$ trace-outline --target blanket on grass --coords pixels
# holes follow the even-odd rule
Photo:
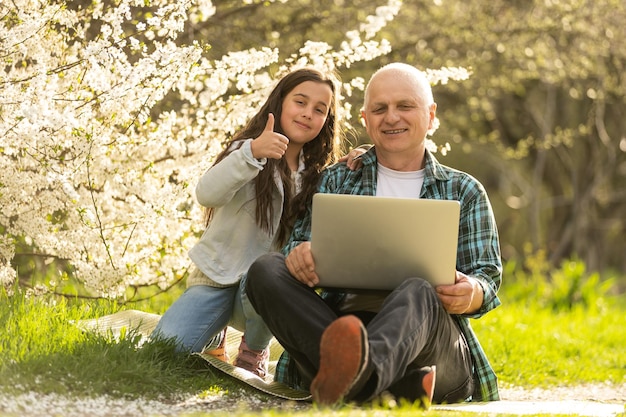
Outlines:
[[[626,405],[588,401],[565,400],[553,401],[515,401],[504,400],[495,402],[477,403],[465,403],[445,405],[433,405],[431,409],[441,410],[516,415],[542,414],[575,415],[594,417],[610,417],[626,414]],[[276,364],[279,357],[283,350],[279,343],[274,339],[270,346],[270,360],[268,376],[263,379],[250,372],[219,360],[211,355],[195,353],[215,368],[265,393],[285,399],[299,401],[311,401],[310,392],[297,390],[273,380]],[[146,340],[159,321],[160,315],[148,313],[136,310],[125,310],[117,313],[90,320],[84,320],[77,324],[84,330],[99,332],[117,337],[124,333],[133,332]],[[227,333],[226,351],[232,359],[236,356],[242,333],[229,327]]]
[[[283,350],[279,343],[274,338],[270,345],[270,360],[267,377],[263,379],[248,371],[220,360],[208,354],[194,353],[213,367],[265,393],[289,400],[311,400],[310,392],[297,390],[273,380],[277,361]],[[125,310],[117,313],[90,320],[84,320],[79,324],[83,329],[112,335],[117,338],[123,333],[133,332],[134,334],[142,336],[143,340],[147,340],[160,319],[160,315],[134,310]],[[242,333],[233,328],[229,327],[226,336],[226,350],[231,359],[236,357],[241,339]]]

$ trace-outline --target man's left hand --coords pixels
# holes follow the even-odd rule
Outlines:
[[[483,291],[481,285],[477,280],[456,270],[455,284],[449,285],[441,285],[436,287],[437,294],[447,312],[451,314],[470,314],[479,310],[482,305],[483,299]]]

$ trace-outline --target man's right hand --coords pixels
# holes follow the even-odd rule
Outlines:
[[[292,275],[301,282],[309,287],[313,287],[319,283],[319,278],[315,272],[315,266],[311,250],[311,246],[310,242],[303,242],[293,249],[286,258],[286,265]]]
[[[254,158],[259,159],[266,158],[279,159],[283,157],[289,143],[289,139],[283,135],[274,131],[274,115],[270,112],[263,133],[251,142],[251,150]]]

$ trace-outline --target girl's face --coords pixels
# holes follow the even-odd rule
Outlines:
[[[332,97],[332,90],[328,84],[309,81],[305,81],[298,85],[289,92],[282,102],[282,112],[280,120],[280,124],[284,133],[293,144],[303,145],[314,139],[320,132],[326,121],[331,107]]]

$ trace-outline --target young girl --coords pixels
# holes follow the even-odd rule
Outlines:
[[[196,189],[197,200],[207,208],[207,227],[200,240],[188,253],[195,267],[188,278],[186,292],[164,313],[152,337],[176,338],[181,349],[193,352],[206,351],[228,361],[224,351],[225,330],[228,324],[244,332],[235,365],[251,371],[262,378],[266,376],[271,334],[249,303],[245,294],[245,275],[250,264],[262,254],[280,249],[288,239],[295,218],[305,210],[316,189],[321,170],[328,164],[337,160],[340,138],[337,120],[337,80],[316,70],[306,68],[293,71],[280,80],[260,110],[231,141],[212,166],[201,178]]]

